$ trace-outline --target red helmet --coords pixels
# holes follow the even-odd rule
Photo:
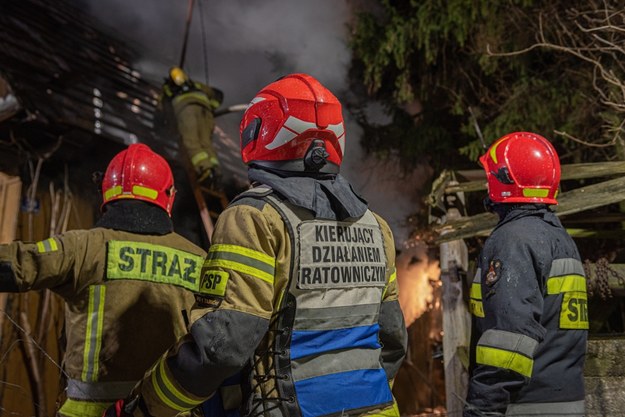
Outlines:
[[[102,182],[102,190],[103,200],[102,209],[110,202],[122,199],[136,199],[148,202],[159,206],[171,216],[171,211],[175,195],[175,191],[172,172],[169,165],[163,157],[152,151],[146,144],[132,144],[126,149],[116,155],[111,161],[108,166]]]
[[[315,78],[306,74],[290,74],[263,88],[250,103],[241,121],[240,130],[242,159],[247,164],[254,163],[259,165],[288,171],[338,173],[342,161],[345,142],[345,133],[340,101]]]
[[[479,159],[486,173],[490,200],[494,202],[505,203],[534,203],[557,204],[556,197],[560,179],[560,165],[558,156],[554,148],[548,140],[538,134],[527,132],[515,132],[504,136],[493,143],[487,152]]]

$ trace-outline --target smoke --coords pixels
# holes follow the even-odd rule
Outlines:
[[[348,45],[349,23],[353,18],[354,7],[363,7],[363,0],[265,0],[261,1],[237,0],[196,0],[184,67],[194,79],[205,81],[207,70],[210,84],[225,92],[224,106],[248,102],[260,88],[289,72],[306,72],[316,77],[344,102],[348,96],[348,72],[351,55]],[[82,0],[90,13],[110,29],[116,37],[129,41],[142,55],[134,65],[147,78],[160,83],[170,66],[178,64],[182,47],[187,7],[187,1],[157,0]],[[420,209],[422,202],[422,188],[431,175],[431,170],[424,165],[407,174],[400,170],[397,156],[382,162],[366,156],[359,143],[362,131],[345,109],[346,135],[346,149],[342,173],[369,202],[372,209],[384,217],[392,228],[397,246],[401,248],[408,239],[407,217]],[[426,255],[423,250],[418,257],[424,261],[416,266],[408,262],[398,268],[400,284],[406,287],[402,304],[407,311],[407,322],[414,319],[428,302],[428,291],[423,278],[412,280],[412,276],[431,276]],[[228,158],[226,164],[242,171],[239,176],[245,176],[244,166],[237,160],[239,113],[217,118],[220,134],[216,142],[220,155]],[[409,301],[413,296],[416,300],[414,305]],[[204,21],[204,36],[200,18]]]

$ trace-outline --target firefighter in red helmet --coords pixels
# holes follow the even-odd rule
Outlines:
[[[332,415],[369,416],[400,416],[390,386],[406,352],[406,331],[398,301],[394,244],[389,225],[371,210],[339,173],[345,146],[345,133],[340,101],[316,79],[306,74],[290,74],[264,87],[251,102],[240,123],[241,151],[253,188],[236,197],[217,222],[191,319],[190,334],[181,339],[154,367],[126,400],[120,400],[105,416],[170,416],[192,407],[213,394],[224,379],[241,371],[243,381],[241,413],[246,416],[302,417]]]
[[[470,381],[464,416],[504,415],[525,416],[585,416],[583,371],[588,325],[586,280],[581,259],[575,244],[549,206],[555,205],[560,178],[560,165],[557,153],[549,141],[535,133],[515,132],[498,139],[480,159],[487,176],[488,196],[485,206],[499,215],[499,222],[484,245],[470,292],[470,308],[473,319],[471,349]]]
[[[69,417],[99,417],[109,403],[128,392],[157,358],[178,338],[187,332],[182,312],[191,308],[194,301],[193,292],[199,288],[200,270],[206,252],[174,232],[170,215],[175,193],[172,173],[165,159],[143,144],[135,144],[122,151],[111,160],[102,180],[103,214],[92,230],[74,230],[34,243],[16,242],[0,246],[0,291],[15,292],[49,289],[63,298],[67,305],[65,325],[67,340],[64,368],[67,377],[66,399],[57,415]]]

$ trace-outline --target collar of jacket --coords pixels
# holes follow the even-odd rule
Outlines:
[[[502,225],[521,218],[531,216],[541,217],[544,221],[553,225],[561,227],[561,222],[549,206],[542,204],[495,204],[493,207],[493,212],[498,214],[500,220],[495,228],[499,228]]]
[[[152,204],[137,200],[118,200],[110,203],[106,205],[106,209],[101,218],[97,221],[95,226],[105,228],[130,232],[132,233],[145,234],[164,235],[173,232],[173,224],[171,219],[164,210]]]
[[[334,176],[325,176],[321,178],[315,178],[307,176],[282,176],[264,169],[249,167],[248,176],[251,182],[257,182],[268,185],[294,205],[313,211],[315,218],[334,220],[345,220],[351,218],[360,218],[368,208],[367,202],[354,191],[348,181],[338,174]]]

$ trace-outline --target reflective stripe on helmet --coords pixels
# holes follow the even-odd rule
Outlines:
[[[544,198],[548,197],[549,191],[551,190],[547,189],[542,189],[524,188],[522,191],[524,197],[535,197]]]
[[[116,186],[104,192],[105,201],[107,201],[114,197],[121,198],[132,198],[136,196],[146,197],[152,200],[156,200],[158,196],[158,191],[151,188],[137,185],[132,186],[132,193],[128,193],[124,194],[121,186]]]
[[[122,194],[122,187],[123,186],[119,185],[104,191],[104,200],[107,201],[116,196]]]
[[[133,195],[146,197],[153,200],[156,200],[158,196],[158,191],[155,190],[147,187],[137,185],[133,185],[132,191]]]

